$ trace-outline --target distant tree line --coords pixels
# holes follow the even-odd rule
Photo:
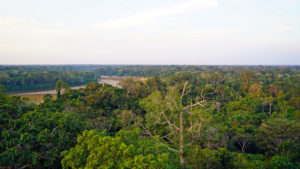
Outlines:
[[[165,77],[180,73],[207,73],[211,74],[215,73],[222,74],[233,74],[238,75],[245,71],[252,71],[263,75],[273,73],[294,75],[299,70],[299,66],[205,66],[171,65],[161,65],[157,66],[153,65],[36,65],[8,66],[0,65],[0,84],[4,85],[7,91],[23,91],[28,90],[51,89],[55,89],[55,84],[58,80],[62,80],[72,86],[87,84],[88,82],[95,81],[102,75],[127,76],[133,76],[148,77],[152,76]]]
[[[199,73],[203,72],[208,73],[212,73],[216,72],[221,73],[240,73],[244,71],[252,71],[259,72],[263,74],[275,72],[278,73],[285,73],[292,74],[299,70],[299,66],[222,66],[218,66],[196,65],[195,66],[189,65],[99,65],[95,72],[100,75],[105,75],[128,76],[140,76],[145,77],[154,76],[165,77],[173,75],[177,72],[184,73]]]
[[[5,86],[5,87],[8,92],[15,91],[37,90],[46,89],[54,89],[57,81],[61,80],[67,83],[72,86],[82,85],[92,81],[98,81],[98,76],[92,71],[81,71],[80,67],[76,69],[72,70],[72,68],[67,69],[63,69],[59,67],[53,66],[42,67],[34,66],[19,66],[21,67],[15,66],[11,67],[7,66],[8,67],[0,67],[0,84]]]

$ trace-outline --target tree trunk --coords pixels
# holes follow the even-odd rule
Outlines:
[[[183,134],[183,111],[181,111],[180,114],[180,141],[179,146],[180,164],[184,164],[185,163],[183,155],[183,149],[184,145]],[[181,99],[182,99],[185,93],[186,85],[188,84],[187,80],[184,84],[183,90],[181,95]]]
[[[242,153],[245,153],[246,146],[246,142],[244,141],[243,140],[242,147]]]
[[[180,158],[180,164],[184,164],[185,163],[183,155],[183,143],[184,145],[183,140],[183,112],[181,112],[180,115],[180,142],[179,146]]]
[[[61,91],[59,89],[57,92],[57,98],[60,98],[61,94]]]
[[[180,164],[184,164],[185,162],[183,156],[183,152],[180,152]]]
[[[272,105],[273,104],[269,103],[269,116],[271,116],[272,112],[271,114],[272,110]]]

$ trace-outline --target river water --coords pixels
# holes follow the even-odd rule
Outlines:
[[[30,92],[25,92],[13,94],[12,95],[29,96],[35,95],[39,95],[52,94],[52,95],[56,94],[56,90],[44,90],[40,91]],[[121,87],[119,86],[118,85],[118,84],[120,80],[110,79],[103,79],[99,80],[99,83],[102,84],[109,84],[116,87]],[[86,85],[82,85],[80,86],[70,87],[73,89],[78,89],[86,87],[84,86]]]

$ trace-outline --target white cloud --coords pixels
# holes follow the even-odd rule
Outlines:
[[[173,15],[188,13],[196,11],[200,9],[207,8],[217,8],[218,6],[218,0],[192,0],[180,3],[179,3],[172,6],[158,9],[150,10],[143,13],[138,14],[131,16],[125,17],[104,22],[92,25],[93,28],[115,29],[120,29],[129,27],[133,26],[142,25],[153,22],[153,20],[157,19],[158,18],[165,17]]]

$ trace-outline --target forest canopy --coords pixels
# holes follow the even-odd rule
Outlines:
[[[298,66],[166,66],[105,66],[100,65],[89,68],[84,66],[75,68],[40,67],[36,68],[26,67],[1,67],[1,77],[0,98],[0,168],[92,168],[202,168],[206,169],[257,168],[263,169],[284,168],[295,169],[300,168],[300,71]],[[11,83],[3,83],[4,79],[12,80],[13,75],[27,79],[43,76],[44,71],[48,73],[54,71],[66,78],[54,78],[54,73],[49,76],[58,95],[55,99],[50,95],[45,95],[42,103],[36,104],[25,98],[7,95],[5,89],[13,89],[14,85],[10,86]],[[147,77],[144,81],[128,78],[120,82],[118,87],[94,82],[93,78],[97,78],[103,75],[136,76]],[[74,80],[78,78],[87,79],[81,83],[88,83],[84,88],[74,89],[67,87],[75,84],[65,79],[73,79],[69,76],[74,76]],[[22,72],[30,74],[31,76],[21,76]],[[13,73],[6,76],[7,72]]]

